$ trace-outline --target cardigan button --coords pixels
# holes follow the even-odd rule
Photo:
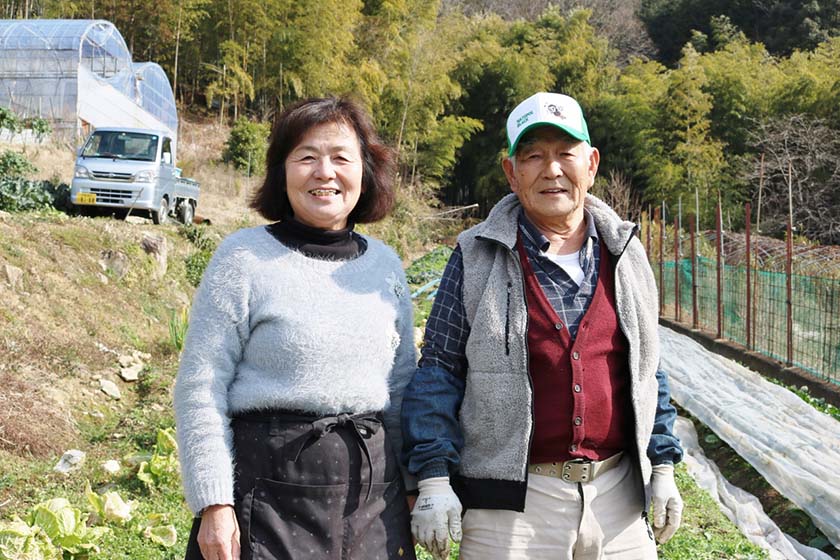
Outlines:
[[[575,393],[580,393],[582,389],[580,384],[575,384],[573,388],[573,389]]]
[[[580,426],[582,423],[582,419],[579,415],[578,417],[575,417],[574,422],[575,426]]]
[[[572,355],[572,357],[574,360],[578,360],[580,356],[578,351],[574,351]]]
[[[554,326],[556,330],[562,330],[563,328],[563,323],[561,322],[559,322],[554,325]]]

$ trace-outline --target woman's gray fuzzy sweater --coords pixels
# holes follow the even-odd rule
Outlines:
[[[174,392],[174,401],[183,484],[188,505],[195,513],[212,504],[233,504],[233,463],[231,417],[240,412],[265,409],[284,409],[326,414],[385,411],[385,424],[397,451],[401,449],[399,414],[403,390],[416,367],[411,300],[399,257],[382,242],[366,237],[367,250],[355,260],[333,261],[310,258],[285,247],[261,227],[237,231],[222,242],[208,265],[193,301],[189,327]]]

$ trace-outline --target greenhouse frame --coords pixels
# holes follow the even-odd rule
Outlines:
[[[103,126],[159,129],[177,137],[178,121],[175,100],[168,78],[160,66],[152,62],[134,63],[122,35],[112,23],[104,20],[0,20],[0,107],[6,107],[22,118],[40,117],[49,120],[55,135],[79,142],[92,130]]]

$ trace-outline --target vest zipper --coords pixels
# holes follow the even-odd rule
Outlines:
[[[509,335],[510,331],[510,310],[512,287],[512,282],[508,281],[507,284],[506,310],[505,331],[505,349],[506,355],[510,355]]]
[[[529,477],[528,468],[528,463],[533,440],[535,425],[534,396],[534,388],[529,366],[529,356],[527,338],[529,324],[528,315],[528,308],[527,299],[525,293],[525,283],[524,274],[518,252],[497,240],[492,238],[484,238],[502,247],[508,251],[513,261],[517,263],[519,267],[519,277],[521,281],[523,306],[525,311],[525,318],[526,324],[524,334],[524,348],[526,375],[529,383],[531,395],[531,401],[530,412],[531,424],[526,453],[526,463],[524,466],[524,484],[526,493]],[[508,302],[509,304],[512,291],[512,282],[508,281]]]

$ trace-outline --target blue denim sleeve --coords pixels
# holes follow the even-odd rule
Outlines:
[[[463,446],[463,438],[458,420],[458,414],[464,394],[464,381],[441,368],[433,366],[418,369],[404,394],[402,405],[402,427],[404,442],[404,450],[403,459],[409,472],[416,475],[419,480],[440,476],[448,476],[460,463],[460,451]]]
[[[469,327],[464,309],[461,290],[463,277],[461,247],[456,247],[444,271],[426,327],[419,366],[403,395],[401,421],[404,441],[402,458],[409,472],[418,476],[420,480],[437,476],[448,476],[459,464],[463,440],[458,415],[464,395],[466,364],[465,350]]]
[[[658,392],[657,409],[652,433],[647,452],[649,458],[653,465],[667,463],[676,464],[682,460],[683,451],[679,440],[673,432],[673,428],[677,413],[675,408],[670,401],[670,388],[667,373],[658,368],[656,375],[658,383]]]

